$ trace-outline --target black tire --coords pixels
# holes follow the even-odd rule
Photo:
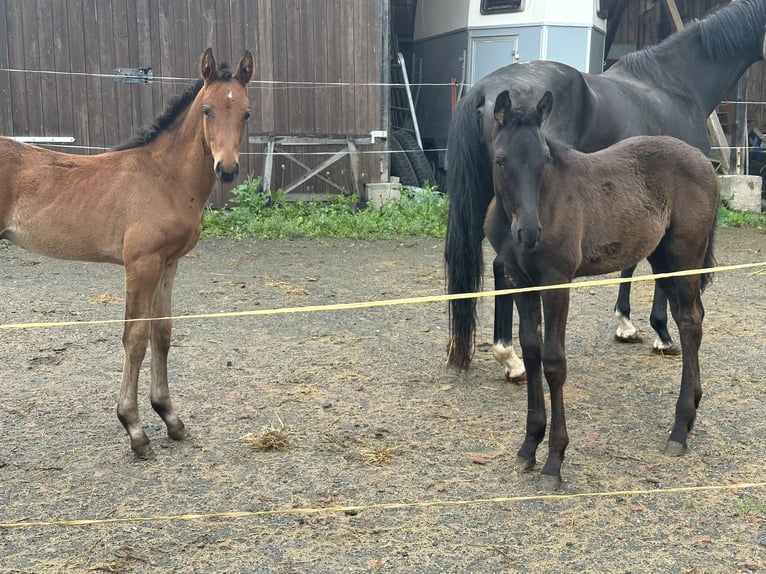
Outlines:
[[[416,186],[423,187],[427,184],[433,185],[435,181],[432,167],[423,150],[420,149],[414,136],[409,132],[405,130],[395,130],[393,133],[393,139],[397,140],[402,149],[405,150],[407,158],[414,171],[417,181]]]
[[[408,186],[419,186],[416,174],[408,158],[408,155],[395,136],[388,139],[390,155],[390,171],[392,176],[398,176],[401,184]]]

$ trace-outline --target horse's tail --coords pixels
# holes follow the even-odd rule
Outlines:
[[[493,196],[492,171],[483,136],[479,108],[484,102],[484,96],[480,89],[470,91],[461,101],[449,129],[447,149],[447,190],[450,200],[445,245],[445,260],[448,294],[477,292],[481,288],[484,265],[482,256],[483,224],[486,212]],[[449,301],[450,335],[448,350],[448,364],[463,369],[467,368],[472,359],[476,325],[476,300],[472,298]]]

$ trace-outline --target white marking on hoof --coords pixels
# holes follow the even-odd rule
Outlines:
[[[616,340],[624,342],[636,342],[641,340],[641,336],[636,328],[629,319],[623,315],[619,311],[615,311],[615,315],[618,325],[615,335]]]
[[[676,356],[681,354],[681,349],[674,343],[672,341],[668,343],[663,343],[661,339],[658,336],[653,343],[653,351],[658,354],[672,356]]]
[[[495,344],[493,347],[493,355],[496,361],[505,367],[505,379],[510,382],[518,383],[526,379],[526,374],[523,361],[517,356],[512,346],[505,346],[501,344]]]

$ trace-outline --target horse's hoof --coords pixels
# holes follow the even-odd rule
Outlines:
[[[665,453],[667,456],[676,457],[683,455],[687,449],[686,445],[673,440],[668,440],[666,446]]]
[[[517,385],[523,385],[527,383],[526,373],[523,369],[521,372],[517,371],[512,371],[507,368],[505,370],[505,380],[509,383]]]
[[[676,344],[672,342],[668,343],[664,343],[659,340],[656,340],[653,345],[653,352],[662,356],[678,356],[682,354],[681,348]]]
[[[541,474],[539,482],[539,488],[542,492],[547,493],[553,493],[559,491],[561,488],[561,481],[560,477],[552,475],[545,474]]]
[[[643,338],[637,330],[631,333],[620,333],[619,331],[615,333],[614,338],[617,342],[633,344],[634,343],[641,343],[643,340]]]
[[[132,449],[136,460],[146,461],[156,459],[156,454],[149,443],[139,446]]]
[[[193,435],[182,425],[181,428],[172,430],[168,428],[168,437],[176,441],[183,441],[192,439]]]
[[[521,456],[517,456],[516,461],[516,466],[518,470],[522,472],[526,472],[531,471],[534,467],[536,463],[534,458],[529,459]]]

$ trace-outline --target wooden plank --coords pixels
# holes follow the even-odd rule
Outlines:
[[[112,44],[107,56],[102,51],[102,70],[110,72],[116,68],[131,67],[146,67],[140,63],[137,53],[137,16],[135,12],[136,2],[127,3],[118,0],[111,2],[111,16]],[[135,133],[138,126],[134,124],[134,117],[132,91],[132,85],[111,81],[112,86],[111,90],[112,96],[111,105],[114,106],[112,125],[116,127],[116,133],[106,139],[108,145],[114,145],[127,140]],[[103,46],[107,44],[108,38],[104,37],[101,41]],[[141,103],[138,99],[135,103],[136,108],[140,107]],[[104,33],[109,33],[109,29],[104,24]],[[145,91],[151,95],[151,89],[146,87]],[[133,8],[132,15],[128,10],[129,6]],[[131,44],[134,49],[131,53]]]
[[[274,131],[279,134],[289,133],[289,116],[292,111],[289,106],[288,82],[290,78],[288,66],[288,49],[290,40],[287,33],[287,3],[283,0],[272,1],[272,43],[271,56],[273,60],[273,73],[275,104],[273,112],[274,116]]]
[[[99,49],[98,53],[99,57],[98,65],[99,73],[110,74],[116,67],[127,67],[128,61],[123,65],[116,64],[115,44],[119,36],[127,37],[127,31],[119,29],[125,26],[125,22],[114,18],[113,11],[114,1],[100,1],[96,7],[96,26]],[[123,136],[121,132],[120,109],[118,102],[117,88],[118,84],[111,78],[99,78],[101,94],[103,121],[103,147],[111,147],[128,138],[127,133]]]
[[[82,12],[84,57],[85,72],[88,74],[85,79],[86,88],[88,127],[89,146],[98,147],[105,147],[105,134],[103,101],[101,91],[101,79],[93,75],[101,73],[100,64],[100,53],[97,12],[98,8],[96,0],[83,0]]]
[[[168,77],[174,77],[173,71],[175,67],[174,48],[173,43],[174,39],[173,34],[173,13],[172,8],[173,0],[158,0],[157,5],[158,22],[159,26],[156,31],[159,38],[159,52],[155,54],[155,61],[159,60],[159,72],[161,76]],[[155,115],[158,110],[162,110],[170,99],[178,92],[174,82],[164,81],[160,83],[161,104],[155,111]]]
[[[285,35],[283,41],[287,55],[287,73],[286,100],[288,111],[286,129],[285,133],[302,132],[308,131],[304,121],[303,98],[304,87],[297,84],[303,81],[303,60],[306,55],[302,45],[301,28],[301,0],[284,0],[285,8]]]
[[[272,0],[266,0],[258,4],[257,21],[257,52],[256,56],[258,73],[255,79],[256,81],[250,90],[257,89],[256,97],[257,107],[260,111],[259,129],[263,131],[276,132],[275,115],[275,91],[271,83],[274,79],[274,72],[275,60],[273,54],[273,17],[272,8],[273,4]]]
[[[22,69],[37,72],[41,71],[37,19],[37,0],[33,0],[23,3],[21,12],[24,53]],[[27,73],[26,78],[26,92],[25,96],[27,109],[28,135],[35,136],[44,136],[44,128],[42,98],[42,85],[40,73]]]
[[[245,50],[249,48],[246,37],[247,23],[245,19],[245,11],[244,0],[230,0],[229,6],[230,8],[230,20],[231,24],[230,28],[231,56],[230,62],[233,68],[237,66]]]
[[[172,10],[173,26],[172,30],[174,63],[172,69],[172,74],[175,77],[188,78],[193,78],[197,76],[196,70],[197,66],[191,64],[190,57],[190,39],[189,2],[175,0],[172,5]],[[201,54],[203,49],[198,50]],[[177,94],[180,89],[176,89]]]
[[[313,92],[315,118],[314,123],[317,133],[329,133],[333,128],[330,115],[330,103],[332,99],[333,89],[326,84],[330,81],[329,71],[328,48],[329,42],[328,35],[330,28],[328,21],[328,2],[322,2],[314,7],[314,19],[315,23],[311,49],[313,56],[313,74],[314,80],[317,84]]]
[[[199,63],[201,55],[208,46],[205,42],[203,31],[205,27],[204,16],[200,2],[188,2],[188,53],[186,54],[189,64],[189,77],[195,79],[199,77]]]
[[[87,147],[91,146],[89,127],[87,87],[85,57],[85,31],[83,27],[83,0],[66,0],[66,15],[69,33],[70,67],[72,74],[72,94],[74,129],[73,135],[77,140],[79,144]]]
[[[328,81],[334,84],[330,89],[331,98],[328,118],[334,125],[329,129],[333,131],[341,131],[345,128],[341,124],[341,119],[344,115],[343,96],[346,88],[340,85],[343,80],[342,69],[342,44],[351,40],[343,34],[334,33],[340,21],[342,0],[328,0],[327,27],[324,36],[328,46]]]
[[[149,0],[143,0],[135,3],[137,23],[137,41],[136,52],[138,56],[135,67],[153,67],[154,77],[162,77],[162,71],[160,57],[159,13],[156,3]],[[135,128],[150,124],[163,107],[162,98],[162,80],[151,83],[148,91],[145,86],[138,84],[131,85],[131,92],[134,105],[134,124]],[[128,2],[129,19],[134,3]],[[131,46],[131,55],[135,53]],[[137,107],[136,102],[141,102]]]
[[[232,60],[231,35],[231,14],[229,0],[218,0],[216,4],[216,35],[217,33],[216,43],[214,48],[217,60],[231,64]]]
[[[208,47],[216,49],[217,26],[216,25],[216,4],[215,0],[202,0],[201,3],[203,18],[203,22],[204,26],[202,30],[203,50]]]
[[[300,23],[301,49],[305,55],[301,60],[302,67],[301,72],[301,81],[310,84],[297,89],[301,95],[301,104],[302,124],[309,133],[317,132],[316,118],[317,114],[316,109],[316,84],[315,53],[313,49],[315,44],[314,35],[320,33],[316,28],[316,19],[319,12],[318,7],[320,3],[315,0],[301,0],[300,9],[301,18]]]
[[[341,29],[345,31],[346,38],[341,47],[341,81],[344,85],[342,93],[342,100],[343,106],[340,118],[341,129],[342,133],[354,133],[356,129],[356,120],[360,105],[357,92],[356,81],[356,69],[355,71],[357,44],[359,40],[359,28],[355,16],[358,6],[356,2],[341,2]]]
[[[6,20],[9,68],[20,70],[25,69],[24,58],[24,51],[22,25],[22,12],[23,4],[19,2],[10,2],[7,6]],[[12,123],[12,135],[23,136],[30,135],[29,131],[28,114],[26,95],[26,74],[19,72],[10,72],[10,104]]]
[[[55,0],[51,4],[52,12],[53,40],[56,47],[54,55],[54,70],[58,72],[71,72],[69,48],[69,38],[66,13],[67,7],[66,2]],[[61,135],[69,135],[77,138],[74,126],[72,77],[66,74],[59,75],[55,75],[57,112],[59,131]],[[77,144],[83,144],[78,139]]]
[[[0,135],[4,135],[8,136],[13,135],[13,127],[11,109],[10,72],[0,70],[0,100],[6,104],[0,106]],[[0,38],[8,38],[8,32],[6,18],[7,7],[6,0],[0,0]],[[5,69],[9,68],[8,45],[6,41],[0,41],[0,68]]]
[[[677,7],[675,0],[664,0],[663,5],[676,31],[682,29],[684,25]]]
[[[39,50],[40,56],[39,60],[41,68],[51,70],[55,68],[55,48],[53,28],[51,0],[37,0],[37,18],[38,24]],[[65,134],[60,132],[56,87],[56,77],[52,74],[41,74],[41,98],[43,113],[43,131],[46,135],[67,136],[72,134]]]

